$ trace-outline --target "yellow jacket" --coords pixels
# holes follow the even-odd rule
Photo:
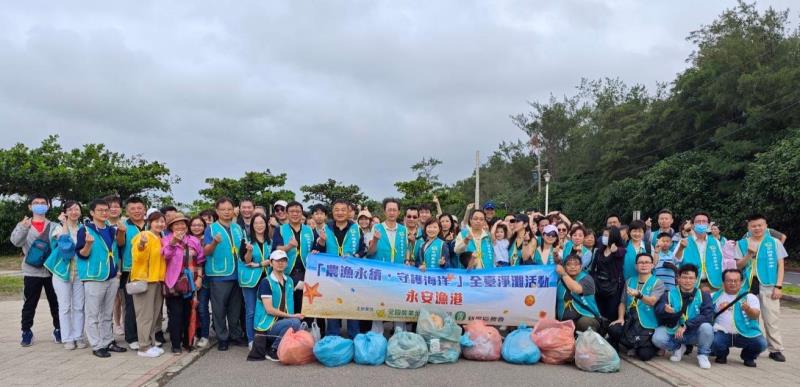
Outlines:
[[[130,279],[132,281],[136,281],[159,282],[164,281],[166,269],[165,257],[162,254],[161,237],[148,230],[136,235],[131,242],[132,264]],[[146,235],[147,241],[143,250],[139,250],[139,241],[143,235]]]

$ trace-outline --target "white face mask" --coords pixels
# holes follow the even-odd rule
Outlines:
[[[601,237],[601,241],[603,245],[608,245],[608,241],[609,237],[604,235],[604,236]]]

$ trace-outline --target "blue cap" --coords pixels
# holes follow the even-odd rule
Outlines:
[[[496,206],[494,202],[490,200],[486,202],[485,202],[483,206],[483,208],[484,210],[489,209],[496,209]]]

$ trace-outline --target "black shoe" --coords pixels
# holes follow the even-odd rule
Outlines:
[[[227,351],[229,348],[229,343],[225,341],[220,341],[218,344],[218,350],[221,351]]]
[[[117,345],[116,343],[112,342],[107,348],[108,351],[119,353],[122,353],[127,351],[128,350],[124,348]]]
[[[746,367],[750,367],[754,368],[758,366],[754,360],[744,360],[744,364]]]
[[[182,352],[181,347],[179,346],[177,347],[173,346],[171,350],[172,353],[175,354],[181,354]]]
[[[727,358],[725,357],[716,357],[715,362],[715,363],[722,364],[727,364]]]
[[[233,344],[237,346],[248,346],[248,342],[246,339],[240,338],[238,339],[232,340]]]
[[[692,345],[688,345],[686,346],[686,350],[684,354],[684,355],[688,355],[692,353],[693,351],[694,346]]]
[[[277,353],[277,349],[270,347],[267,352],[266,358],[271,361],[275,362],[279,361],[278,355]]]
[[[163,332],[156,332],[155,337],[156,341],[160,342],[161,343],[165,343],[166,341]]]
[[[786,360],[784,356],[781,352],[773,352],[769,354],[769,358],[777,362],[785,362]]]
[[[94,350],[92,353],[96,356],[102,358],[107,358],[111,356],[109,352],[106,349],[102,348],[98,350]]]

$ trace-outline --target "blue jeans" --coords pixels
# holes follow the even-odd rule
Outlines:
[[[245,311],[245,321],[246,335],[249,342],[253,341],[254,337],[254,319],[256,304],[258,301],[257,287],[249,288],[241,287],[244,301]]]
[[[674,335],[668,333],[666,327],[660,326],[656,329],[652,337],[652,343],[657,347],[669,351],[675,351],[682,345],[694,345],[698,346],[698,355],[707,355],[711,354],[711,346],[714,340],[714,334],[712,325],[708,323],[704,323],[694,330],[687,330],[684,334],[682,339],[676,339]]]
[[[712,347],[713,353],[718,357],[725,358],[728,356],[730,347],[742,348],[740,356],[743,360],[755,360],[767,347],[767,342],[763,335],[760,335],[752,338],[748,338],[737,334],[728,334],[721,331],[715,332]]]
[[[271,328],[266,332],[267,336],[275,337],[275,339],[271,347],[276,350],[281,342],[282,338],[286,331],[290,328],[294,329],[296,331],[300,331],[301,322],[299,319],[293,318],[285,318],[279,320],[275,322]]]
[[[326,319],[326,329],[325,336],[329,336],[340,335],[341,327],[341,319]],[[347,334],[351,340],[360,332],[360,325],[359,320],[347,320]]]
[[[199,338],[209,338],[209,333],[211,321],[210,316],[210,310],[209,306],[210,300],[210,292],[207,284],[204,283],[197,293],[198,301],[198,314],[200,325],[200,329]]]

